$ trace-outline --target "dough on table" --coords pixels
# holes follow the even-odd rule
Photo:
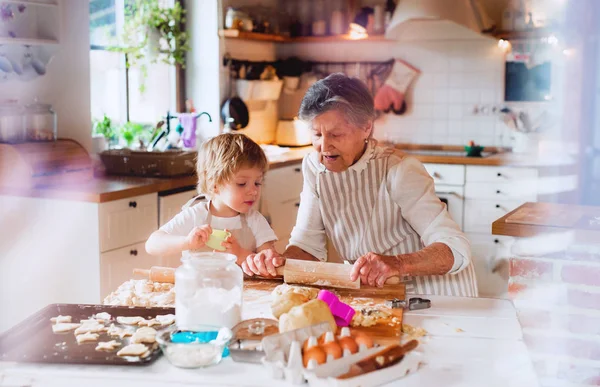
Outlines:
[[[281,315],[290,311],[293,307],[301,305],[306,303],[311,300],[303,294],[299,293],[292,292],[288,292],[274,297],[271,303],[271,310],[274,317],[278,319]]]
[[[333,332],[337,331],[337,325],[331,312],[327,304],[320,300],[316,299],[308,302],[302,305],[293,307],[290,311],[281,315],[279,319],[279,329],[280,333],[306,327],[323,322],[329,323]]]
[[[356,313],[355,313],[350,324],[353,327],[368,327],[376,325],[381,320],[390,318],[391,314],[383,310],[375,308],[355,308]]]
[[[95,333],[88,332],[76,336],[76,339],[79,345],[80,344],[86,342],[95,341],[98,339],[99,335]]]
[[[155,329],[148,327],[142,327],[137,330],[133,335],[131,339],[131,343],[145,343],[152,344],[157,340],[155,339],[157,332]]]
[[[52,317],[50,320],[51,322],[55,324],[66,323],[71,323],[72,319],[72,317],[71,316],[67,316],[59,315],[60,316]]]
[[[116,319],[117,322],[121,324],[128,325],[136,325],[140,322],[146,319],[142,318],[144,317],[136,316],[132,317],[118,316]]]
[[[110,340],[112,341],[104,342],[98,342],[98,343],[95,349],[97,351],[112,351],[121,346],[121,343],[115,340]]]
[[[62,333],[70,331],[80,327],[81,324],[73,323],[59,323],[52,325],[53,334],[54,333]]]
[[[297,293],[305,296],[308,300],[312,300],[317,298],[320,289],[315,288],[298,286],[285,284],[281,284],[275,288],[272,292],[272,297],[276,298],[285,294],[290,293]]]
[[[135,343],[136,344],[131,344],[124,347],[120,350],[117,353],[118,356],[140,356],[144,355],[148,351],[148,347],[147,346],[143,344]]]
[[[166,314],[168,315],[157,315],[155,318],[155,320],[159,322],[160,324],[164,326],[173,324],[175,321],[175,315],[171,314]]]
[[[107,329],[107,334],[112,337],[118,337],[122,339],[127,336],[131,336],[133,333],[124,328],[118,327],[113,324]]]

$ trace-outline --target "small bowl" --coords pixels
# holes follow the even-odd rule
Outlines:
[[[465,146],[464,148],[467,153],[467,157],[481,157],[481,154],[485,147],[476,145],[474,146]]]
[[[206,367],[218,364],[222,359],[224,350],[233,336],[232,331],[226,327],[203,326],[200,330],[192,332],[186,331],[179,331],[175,326],[159,333],[156,338],[161,349],[171,364],[177,367],[184,368],[195,368]],[[191,337],[193,341],[187,339]]]
[[[206,243],[206,246],[218,251],[225,251],[225,248],[220,244],[223,242],[232,234],[224,230],[214,229]]]

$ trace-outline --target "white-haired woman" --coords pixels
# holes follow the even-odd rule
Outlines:
[[[435,194],[433,180],[419,161],[391,148],[380,146],[372,137],[375,112],[373,99],[365,85],[359,80],[340,74],[333,74],[311,86],[304,97],[299,112],[299,117],[311,126],[314,151],[303,159],[304,183],[296,225],[293,229],[288,247],[282,256],[272,249],[248,256],[242,267],[247,275],[275,276],[275,268],[284,264],[286,258],[326,261],[327,257],[326,240],[329,239],[342,258],[354,265],[351,279],[361,278],[362,283],[381,287],[390,276],[408,276],[407,293],[465,296],[477,297],[477,289],[468,240]]]

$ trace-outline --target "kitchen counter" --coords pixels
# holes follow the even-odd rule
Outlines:
[[[430,309],[406,312],[404,319],[405,323],[425,328],[428,333],[417,350],[423,354],[424,362],[418,372],[402,378],[402,385],[407,387],[443,385],[447,387],[456,386],[481,386],[484,379],[486,386],[497,386],[530,387],[538,384],[528,352],[522,340],[522,335],[513,304],[508,300],[433,296],[426,296],[433,302]],[[218,365],[204,369],[189,370],[176,368],[163,356],[150,366],[94,366],[0,363],[0,385],[57,386],[106,386],[107,382],[115,386],[145,387],[200,385],[270,386],[290,386],[282,381],[270,378],[265,368],[260,365],[234,362],[228,357]],[[243,310],[243,319],[270,315],[268,292],[264,294],[257,294],[253,302],[246,301]],[[389,385],[396,385],[401,381],[397,380]]]
[[[196,176],[188,176],[173,178],[151,178],[108,175],[98,177],[83,183],[74,185],[37,187],[29,189],[0,187],[0,195],[32,197],[100,203],[152,193],[179,189],[187,187],[193,188],[197,183]],[[267,153],[270,170],[301,162],[302,159],[313,147],[302,147],[300,148],[291,148],[285,153]]]
[[[502,235],[516,237],[531,237],[543,234],[568,232],[582,236],[586,236],[596,240],[600,240],[600,207],[583,206],[553,203],[533,203],[529,202],[520,206],[492,223],[492,233],[495,235]]]

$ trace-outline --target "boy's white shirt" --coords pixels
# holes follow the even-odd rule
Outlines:
[[[208,210],[205,202],[185,209],[159,229],[168,234],[180,236],[187,236],[194,227],[199,227],[206,224]],[[261,213],[252,208],[246,215],[246,221],[255,238],[257,248],[265,243],[272,241],[278,241],[277,237],[265,218]],[[214,229],[220,229],[237,230],[242,228],[242,225],[240,216],[230,217],[224,218],[211,215],[211,227]],[[245,249],[250,250],[252,246],[240,246]]]

